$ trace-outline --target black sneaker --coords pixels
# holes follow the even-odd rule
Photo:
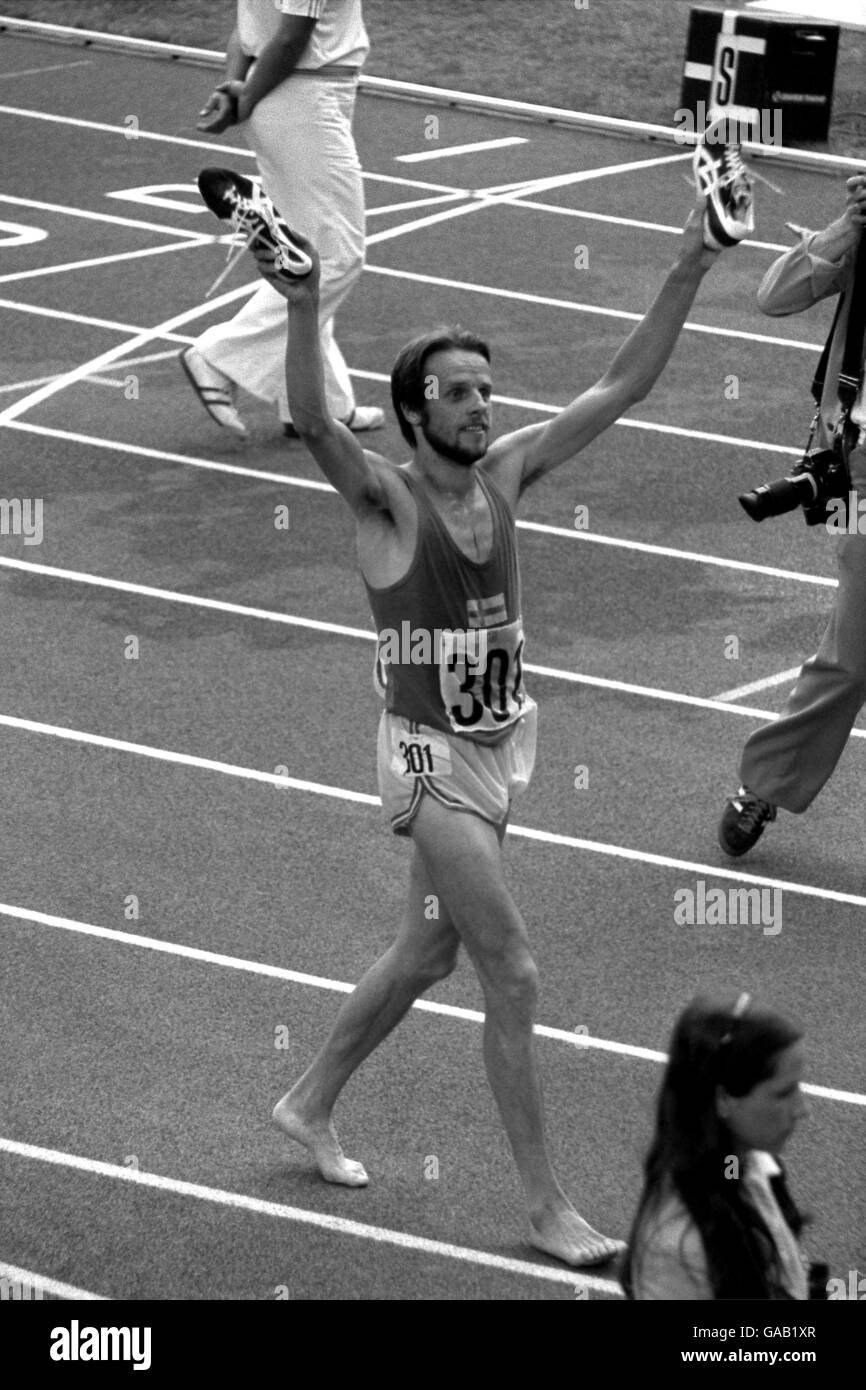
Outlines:
[[[742,786],[737,794],[729,798],[719,825],[718,836],[720,846],[728,854],[735,857],[742,855],[751,849],[760,837],[766,824],[775,820],[777,815],[777,807],[757,797],[746,788]]]
[[[720,116],[709,125],[699,140],[693,155],[693,170],[698,192],[707,198],[703,222],[704,242],[710,248],[720,250],[738,243],[754,231],[752,180],[744,165],[738,144],[723,142],[728,117]]]
[[[202,170],[198,176],[198,185],[202,198],[219,219],[232,222],[235,231],[247,237],[246,246],[256,239],[274,251],[277,273],[289,279],[304,278],[312,269],[312,261],[296,242],[295,237],[268,196],[250,179],[229,169],[211,167]]]

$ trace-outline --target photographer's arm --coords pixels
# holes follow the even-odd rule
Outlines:
[[[866,176],[857,175],[849,179],[846,186],[846,208],[840,216],[819,232],[803,232],[799,243],[773,263],[760,285],[757,294],[758,305],[763,312],[771,316],[781,316],[804,311],[820,300],[844,289],[850,269],[851,256],[859,241],[866,218]]]

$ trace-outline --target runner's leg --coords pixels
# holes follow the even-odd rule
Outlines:
[[[611,1258],[622,1246],[595,1231],[576,1212],[555,1178],[546,1148],[541,1087],[534,1051],[533,1028],[537,995],[537,970],[530,952],[525,924],[506,886],[502,868],[500,842],[504,832],[476,815],[450,810],[428,795],[423,800],[413,823],[413,837],[449,915],[475,966],[485,997],[484,1055],[488,1076],[526,1193],[533,1244],[571,1264],[595,1263]]]
[[[417,997],[454,969],[460,942],[447,913],[440,904],[437,919],[428,915],[428,899],[435,892],[422,859],[416,848],[410,870],[409,897],[404,921],[394,943],[364,976],[342,1006],[325,1045],[304,1074],[276,1106],[272,1117],[288,1136],[309,1148],[326,1180],[357,1186],[368,1182],[363,1166],[344,1157],[330,1116],[338,1095],[353,1073],[405,1015]]]

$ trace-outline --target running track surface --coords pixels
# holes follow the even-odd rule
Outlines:
[[[480,989],[465,962],[367,1063],[338,1107],[343,1143],[372,1173],[363,1193],[327,1188],[269,1126],[270,1105],[320,1046],[344,993],[388,942],[399,920],[409,849],[388,834],[375,803],[372,642],[347,514],[300,445],[283,440],[267,407],[246,398],[250,442],[229,439],[202,413],[170,355],[240,300],[164,328],[199,307],[226,254],[191,185],[204,163],[253,167],[233,133],[208,144],[192,124],[210,80],[200,69],[12,38],[0,50],[3,176],[0,282],[4,327],[0,429],[3,497],[43,499],[42,544],[0,536],[4,1041],[2,1263],[89,1295],[138,1299],[537,1299],[617,1296],[610,1270],[588,1278],[535,1255],[525,1242],[520,1192],[481,1066]],[[806,817],[782,816],[747,861],[725,861],[714,830],[745,737],[790,688],[783,674],[814,650],[833,597],[833,544],[791,517],[755,528],[738,509],[736,492],[786,471],[806,433],[808,383],[830,310],[780,321],[759,315],[753,292],[795,222],[821,226],[841,183],[788,168],[771,174],[781,193],[758,186],[759,240],[724,258],[705,283],[670,366],[649,400],[526,498],[520,512],[530,688],[542,708],[537,772],[507,843],[510,883],[528,921],[542,976],[539,1047],[554,1160],[571,1195],[603,1230],[628,1233],[671,1021],[697,990],[732,998],[742,989],[800,1020],[807,1034],[811,1113],[787,1151],[794,1192],[815,1214],[809,1253],[843,1275],[864,1259],[864,970],[866,914],[862,724],[829,785]],[[338,325],[361,401],[387,405],[387,372],[402,341],[435,321],[460,319],[492,340],[499,430],[545,418],[597,378],[671,263],[690,200],[679,151],[362,96],[355,131],[367,176],[369,267]],[[677,925],[674,894],[697,886],[780,890],[781,928]],[[472,192],[578,173],[584,177],[496,205]],[[117,350],[116,360],[15,411],[44,381]],[[517,137],[524,142],[409,163],[397,156]],[[171,207],[115,196],[159,184]],[[392,423],[374,445],[398,459],[404,448]],[[247,263],[214,298],[253,283]]]

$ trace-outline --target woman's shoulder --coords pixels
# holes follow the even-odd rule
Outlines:
[[[654,1210],[646,1217],[639,1234],[635,1263],[635,1297],[640,1300],[711,1300],[713,1296],[709,1281],[706,1256],[703,1240],[682,1199],[673,1191],[661,1198]]]

